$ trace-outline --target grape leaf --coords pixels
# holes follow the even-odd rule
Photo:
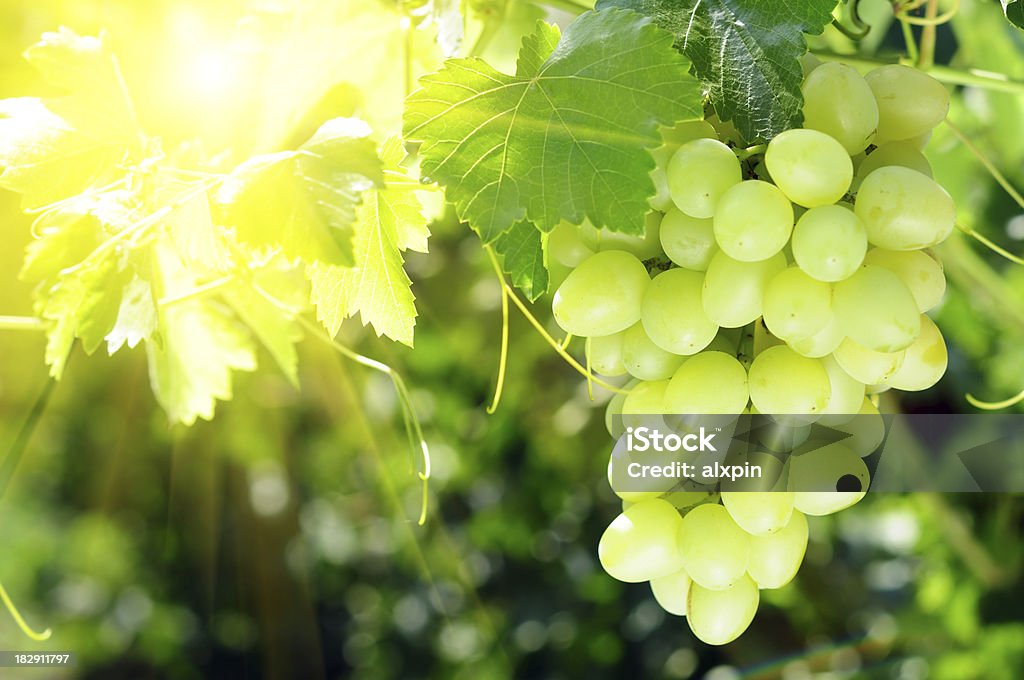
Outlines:
[[[423,187],[402,170],[399,164],[405,156],[401,144],[392,138],[382,148],[381,157],[387,168],[383,188],[369,191],[359,211],[359,217],[355,227],[355,264],[351,267],[328,266],[322,263],[315,263],[309,267],[308,274],[312,283],[312,297],[319,319],[332,336],[337,333],[344,319],[359,313],[363,323],[372,325],[378,336],[383,335],[412,347],[416,313],[410,280],[403,268],[402,251],[410,249],[426,253],[427,221],[416,193]]]
[[[495,251],[502,256],[502,265],[505,272],[511,275],[513,284],[524,292],[530,300],[534,301],[546,292],[549,284],[549,277],[545,262],[541,232],[529,222],[520,222],[499,236],[494,245]]]
[[[803,33],[819,34],[831,22],[836,0],[600,0],[598,8],[625,7],[652,17],[658,25],[675,33],[677,47],[691,59],[696,75],[710,87],[711,100],[720,118],[732,121],[747,142],[767,141],[783,130],[802,124],[802,72],[799,59],[807,50]]]
[[[1005,16],[1013,25],[1024,30],[1024,0],[1001,0]]]
[[[407,99],[404,131],[407,141],[421,142],[422,175],[443,185],[458,214],[489,244],[514,225],[527,219],[546,232],[564,218],[578,225],[586,216],[596,225],[640,235],[654,186],[648,174],[655,166],[647,150],[660,144],[658,126],[702,116],[699,84],[688,73],[689,61],[671,48],[672,36],[633,12],[612,10],[584,13],[569,26],[559,42],[557,28],[542,23],[524,42],[515,76],[505,75],[478,59],[449,60],[440,72],[421,78],[422,88]]]
[[[111,175],[126,158],[138,154],[140,143],[133,117],[117,81],[113,58],[100,38],[80,36],[64,27],[58,32],[44,34],[42,41],[28,50],[26,56],[48,81],[69,91],[67,96],[54,99],[18,98],[0,101],[0,186],[22,194],[24,209],[36,209],[73,195],[110,179]]]
[[[349,266],[354,263],[352,250],[353,224],[363,192],[384,181],[368,125],[359,120],[338,118],[327,122],[298,150],[257,156],[240,164],[221,187],[217,198],[224,208],[224,220],[227,225],[236,227],[241,240],[252,245],[269,248],[279,247],[284,254],[304,261]]]

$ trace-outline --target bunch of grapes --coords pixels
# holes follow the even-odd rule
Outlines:
[[[601,537],[599,560],[610,575],[625,582],[650,582],[655,598],[667,612],[687,617],[695,636],[710,644],[724,644],[737,638],[755,617],[760,589],[781,587],[795,577],[809,539],[806,515],[824,515],[852,505],[864,495],[869,475],[862,459],[877,448],[884,433],[866,415],[878,416],[876,394],[889,389],[924,390],[937,382],[946,370],[947,352],[941,333],[925,313],[941,300],[946,288],[942,265],[930,249],[948,237],[955,226],[955,204],[934,179],[921,150],[948,110],[948,91],[930,76],[901,65],[882,66],[863,76],[847,65],[806,60],[804,127],[781,132],[762,148],[742,149],[734,129],[713,117],[666,130],[653,177],[658,188],[643,238],[564,222],[548,236],[549,256],[569,270],[553,298],[554,319],[567,334],[585,338],[588,366],[602,376],[632,375],[626,391],[609,402],[607,423],[614,438],[622,435],[621,416],[632,414],[767,414],[786,424],[784,416],[804,418],[788,429],[788,487],[757,492],[719,487],[620,491],[624,509]],[[863,490],[806,491],[793,482],[821,467],[822,461],[863,481]],[[850,437],[800,457],[795,450],[812,419],[849,432]]]

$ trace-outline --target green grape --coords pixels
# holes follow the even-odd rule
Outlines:
[[[784,344],[766,349],[755,357],[749,371],[749,385],[751,401],[760,413],[773,415],[792,414],[817,414],[826,409],[831,391],[828,375],[820,360],[801,356]]]
[[[648,204],[653,210],[665,212],[674,207],[669,188],[666,168],[659,164],[649,174],[652,182],[655,188],[655,194],[648,199]]]
[[[888,384],[897,389],[909,391],[920,391],[935,385],[945,372],[948,361],[947,349],[941,333],[935,324],[929,317],[921,315],[921,332],[916,341],[906,349],[904,361],[900,367],[889,379]],[[672,382],[666,392],[666,399],[671,389]]]
[[[774,533],[785,527],[790,520],[793,509],[793,493],[785,491],[769,492],[722,491],[722,502],[732,518],[744,531],[756,537]],[[755,565],[749,564],[748,571]]]
[[[861,266],[867,249],[867,234],[863,224],[853,211],[842,205],[832,205],[809,209],[798,221],[792,234],[792,250],[795,261],[808,275],[820,281],[829,282],[840,281],[852,275]]]
[[[656,190],[655,196],[649,198],[649,203],[656,211],[667,212],[674,206],[668,184],[667,168],[671,158],[681,145],[698,138],[716,139],[716,135],[713,127],[704,120],[679,123],[671,128],[661,127],[662,145],[652,150],[651,154],[656,162],[656,168],[650,174]]]
[[[673,207],[665,215],[661,223],[660,236],[662,249],[671,261],[679,266],[696,271],[705,271],[712,257],[718,249],[713,230],[713,220],[693,218]]]
[[[928,131],[920,135],[904,140],[912,145],[920,151],[925,149],[933,135],[933,130],[928,130]]]
[[[846,373],[856,380],[867,385],[885,384],[904,362],[905,351],[891,352],[878,352],[866,348],[851,339],[845,338],[833,354],[836,360]]]
[[[831,392],[828,405],[821,413],[832,416],[852,415],[857,413],[860,409],[865,397],[865,385],[850,376],[832,355],[820,359],[829,377]]]
[[[685,144],[671,157],[667,169],[668,182],[673,202],[683,212],[693,217],[708,218],[714,215],[718,201],[724,192],[742,179],[740,163],[731,149],[715,139],[696,139]]]
[[[665,414],[664,403],[665,392],[669,384],[669,379],[656,381],[639,381],[630,391],[622,404],[622,415],[636,415]]]
[[[611,250],[597,253],[587,259],[571,272],[555,293],[553,303],[554,319],[564,331],[580,337],[607,336],[624,330],[639,320],[642,300],[650,282],[646,267],[635,257],[627,252]]]
[[[659,129],[663,142],[663,148],[668,148],[676,150],[688,142],[699,139],[717,139],[717,134],[713,126],[705,120],[679,122],[674,127],[663,127]]]
[[[849,438],[842,439],[842,443],[848,448],[862,458],[869,456],[876,451],[883,441],[886,433],[884,421],[877,408],[868,398],[864,398],[859,409],[854,416],[828,416],[822,419],[822,424],[849,435]],[[842,422],[834,422],[833,417]]]
[[[788,342],[789,346],[800,355],[811,358],[819,358],[824,357],[832,353],[838,348],[844,337],[838,321],[833,313],[825,327],[814,335],[807,338],[792,340]]]
[[[795,491],[794,505],[797,510],[805,514],[816,516],[831,514],[851,506],[866,495],[870,480],[869,472],[861,457],[848,446],[844,440],[815,448],[793,456],[790,460],[789,487]],[[848,484],[852,485],[856,490],[835,490]]]
[[[918,250],[908,251],[896,251],[874,248],[865,256],[865,263],[885,268],[897,275],[911,293],[920,312],[925,312],[933,308],[941,301],[946,289],[946,282],[942,265],[939,260],[927,252]]]
[[[692,356],[675,371],[665,392],[664,401],[666,411],[675,414],[740,414],[746,408],[748,401],[747,373],[740,362],[732,355],[716,351],[705,351]]]
[[[608,403],[605,410],[605,425],[608,432],[612,438],[617,439],[625,432],[621,419],[623,406],[627,395],[626,393],[615,393]],[[630,389],[633,385],[627,385],[625,389]]]
[[[813,71],[823,64],[823,62],[811,52],[806,52],[800,57],[800,61],[803,77],[805,80]]]
[[[892,141],[906,140],[927,133],[945,119],[949,106],[949,93],[943,85],[930,76],[915,69],[901,65],[886,65],[870,71],[865,78],[875,97],[879,113],[878,128],[875,143],[880,145]]]
[[[684,568],[695,583],[712,590],[723,590],[733,585],[744,576],[747,568],[750,536],[739,527],[721,504],[704,504],[694,508],[683,517],[678,529],[678,546]]]
[[[627,370],[624,364],[623,353],[624,332],[605,336],[586,338],[586,351],[589,355],[589,366],[594,373],[609,377],[623,375]]]
[[[802,512],[793,510],[788,522],[780,531],[767,535],[754,536],[751,540],[751,553],[749,575],[761,589],[773,589],[780,588],[789,583],[797,573],[806,551],[809,535],[807,519]]]
[[[576,267],[593,254],[593,250],[584,243],[580,232],[580,228],[563,220],[547,235],[547,251],[550,257],[554,258],[559,263],[568,267]]]
[[[788,267],[770,280],[765,290],[763,300],[763,318],[768,330],[777,337],[786,340],[808,338],[823,330],[832,319],[831,306],[832,291],[830,285],[812,278],[798,267]]]
[[[688,598],[692,581],[684,569],[672,574],[651,580],[651,589],[656,601],[668,613],[679,616],[686,616]]]
[[[866,348],[878,352],[894,352],[905,348],[913,342],[920,330],[919,312],[912,294],[898,277],[887,269],[872,265],[865,265],[849,278],[836,284],[833,295],[833,309],[843,331],[846,336]]]
[[[609,486],[617,496],[625,502],[632,504],[659,498],[675,486],[676,480],[664,477],[647,477],[629,480],[629,490],[617,488],[615,483],[614,472],[616,465],[616,458],[622,456],[617,465],[626,470],[632,462],[642,462],[633,457],[642,455],[627,451],[616,449],[610,457],[607,469],[607,475]]]
[[[581,231],[581,237],[586,246],[595,252],[614,250],[626,251],[641,260],[645,260],[661,255],[660,238],[661,213],[653,211],[647,214],[645,221],[645,232],[644,236],[631,235],[606,229],[597,229],[588,221],[584,221]]]
[[[750,324],[762,314],[764,289],[771,278],[786,268],[786,258],[781,252],[761,262],[741,262],[730,257],[720,250],[711,260],[703,283],[702,304],[708,318],[723,328],[737,328]]]
[[[780,252],[789,239],[794,223],[793,208],[786,196],[775,185],[759,180],[752,180],[735,184],[721,196],[713,220],[715,239],[720,248],[734,259],[747,262],[764,260]]]
[[[627,509],[612,522],[601,537],[598,549],[599,560],[607,573],[618,580],[626,582],[640,582],[672,574],[683,568],[678,542],[678,536],[681,519],[676,509],[664,500],[652,499],[636,503]]]
[[[805,128],[817,130],[836,139],[851,156],[864,151],[874,138],[879,119],[878,107],[871,89],[863,77],[853,68],[844,64],[832,62],[820,66],[807,76],[802,87],[804,102],[803,111]]]
[[[765,156],[765,162],[773,180],[786,196],[796,204],[809,208],[832,204],[840,200],[849,189],[853,176],[852,161],[843,146],[833,138],[817,130],[791,129],[779,134],[769,143]]]
[[[725,590],[712,590],[704,588],[695,583],[691,586],[687,610],[688,614],[687,619],[694,635],[704,643],[712,645],[725,645],[735,640],[748,628],[756,613],[759,603],[759,591],[757,585],[749,576],[745,575],[731,587]]]
[[[652,342],[643,327],[642,323],[638,323],[622,333],[621,355],[625,370],[635,377],[647,381],[665,380],[671,378],[675,371],[687,358],[667,352]]]
[[[880,146],[862,160],[857,166],[852,187],[854,191],[858,190],[864,179],[873,171],[885,166],[899,166],[911,169],[931,177],[933,176],[932,169],[927,159],[911,141],[904,141],[900,142],[893,142]]]
[[[910,250],[930,247],[945,240],[955,227],[956,211],[952,198],[942,187],[924,174],[900,166],[887,166],[875,170],[863,180],[856,198],[855,211],[865,225],[869,242],[877,246],[893,250]]]
[[[692,355],[704,349],[716,335],[718,327],[703,310],[701,302],[703,274],[685,269],[670,269],[659,274],[652,280],[644,296],[639,310],[643,326],[652,341],[666,351],[680,355]]]

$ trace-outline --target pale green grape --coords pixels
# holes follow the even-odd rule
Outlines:
[[[811,52],[807,52],[800,57],[800,61],[803,77],[805,79],[816,69],[824,63],[821,60]]]
[[[671,378],[678,367],[685,361],[685,357],[668,352],[661,348],[651,341],[643,327],[642,323],[638,323],[622,333],[621,357],[624,367],[631,375],[642,380],[653,381]]]
[[[681,519],[676,509],[664,500],[652,499],[634,504],[617,517],[606,530],[600,540],[598,551],[600,561],[606,572],[614,578],[626,582],[640,582],[668,575],[680,570],[683,565],[678,543],[678,537]]]
[[[831,282],[840,281],[852,275],[862,263],[867,249],[867,234],[863,224],[853,211],[841,205],[832,205],[809,209],[798,221],[792,234],[792,250],[796,263],[810,276],[820,281]]]
[[[943,85],[930,76],[913,68],[893,64],[877,68],[868,73],[865,78],[875,97],[880,115],[875,143],[880,145],[892,141],[905,140],[927,133],[945,118],[949,107],[949,93]]]
[[[801,356],[784,344],[766,349],[755,357],[748,376],[751,401],[760,413],[773,415],[780,414],[819,414],[827,407],[831,389],[827,372],[819,360]]]
[[[797,573],[806,551],[809,536],[808,525],[805,515],[799,511],[793,510],[788,522],[781,530],[771,534],[752,537],[750,564],[748,570],[750,576],[762,590],[780,588],[789,583]]]
[[[624,432],[624,428],[621,420],[623,405],[627,395],[626,393],[616,393],[609,401],[605,410],[605,426],[610,436],[615,439],[621,437]],[[630,389],[632,385],[627,385],[625,389]]]
[[[672,200],[679,209],[692,217],[708,218],[714,215],[718,201],[725,191],[742,180],[740,163],[731,149],[719,141],[711,139],[696,139],[685,144],[671,157],[667,169],[668,182]]]
[[[891,377],[887,383],[893,388],[910,391],[918,391],[926,389],[936,384],[945,372],[948,361],[947,349],[940,331],[929,317],[921,315],[921,332],[916,341],[906,349],[904,361],[900,367]],[[672,384],[666,392],[667,399]]]
[[[625,502],[633,504],[662,497],[667,492],[676,485],[676,479],[664,477],[645,477],[638,479],[629,479],[628,484],[629,489],[618,488],[615,482],[615,469],[624,470],[633,462],[649,462],[649,458],[643,460],[643,453],[631,452],[624,448],[616,448],[609,460],[607,471],[608,483],[615,494]]]
[[[879,111],[872,91],[863,77],[853,68],[844,64],[832,62],[820,66],[808,75],[802,86],[804,127],[822,132],[836,139],[850,155],[860,153],[871,143],[878,125]]]
[[[627,370],[623,362],[623,350],[624,332],[611,335],[588,338],[586,351],[589,355],[589,366],[594,373],[609,377],[623,375]]]
[[[864,398],[854,416],[828,416],[822,419],[821,424],[850,435],[841,441],[845,446],[862,458],[869,456],[876,451],[883,441],[886,433],[884,421],[877,408],[868,398]],[[843,422],[836,422],[831,419],[838,419]]]
[[[712,257],[718,249],[713,230],[713,220],[694,218],[673,207],[665,215],[661,223],[660,236],[662,249],[672,262],[682,267],[697,271],[705,271]]]
[[[671,148],[676,150],[686,143],[698,139],[717,139],[717,134],[713,126],[705,120],[679,122],[671,128],[667,127],[660,128],[660,132],[663,142],[663,148]]]
[[[597,229],[588,221],[584,221],[581,231],[581,238],[586,246],[594,252],[613,250],[620,250],[632,254],[641,260],[646,260],[661,254],[660,235],[661,213],[653,211],[648,213],[645,219],[645,231],[644,236],[631,235],[606,229]]]
[[[679,123],[671,128],[661,127],[662,145],[652,150],[651,154],[656,162],[656,168],[650,174],[656,190],[655,196],[649,198],[649,203],[655,210],[666,212],[674,207],[668,183],[667,168],[671,158],[681,145],[698,138],[716,139],[716,134],[713,127],[704,120]]]
[[[739,527],[723,506],[716,504],[704,504],[694,508],[683,517],[678,529],[678,546],[684,568],[695,583],[712,590],[723,590],[733,585],[744,576],[748,563],[750,536]]]
[[[868,385],[885,384],[904,362],[905,351],[891,352],[877,352],[866,348],[851,339],[845,338],[833,354],[836,360],[846,373],[856,380]]]
[[[913,342],[920,330],[919,312],[912,294],[898,277],[886,268],[866,264],[850,277],[836,284],[833,295],[833,310],[845,335],[864,347],[877,352],[894,352],[905,348]]]
[[[659,274],[652,280],[643,297],[640,308],[640,318],[649,338],[662,349],[677,355],[692,355],[703,349],[711,342],[718,330],[717,324],[712,321],[704,311],[701,304],[703,277],[702,273],[681,269],[670,269]]]
[[[686,616],[688,598],[692,581],[684,569],[672,574],[651,580],[651,589],[656,601],[666,612],[679,616]]]
[[[864,179],[856,196],[855,211],[865,225],[869,242],[877,246],[893,250],[909,250],[929,247],[944,241],[954,229],[956,214],[955,205],[947,192],[929,177],[917,171],[897,166],[887,166],[875,170]]]
[[[577,267],[594,252],[584,243],[580,233],[580,228],[563,220],[551,231],[547,238],[547,244],[548,254],[561,264],[568,267]]]
[[[861,457],[848,446],[844,440],[806,451],[791,458],[789,479],[790,489],[795,490],[794,507],[802,513],[817,516],[831,514],[854,504],[866,495],[870,480],[869,472]],[[831,490],[841,488],[845,490]]]
[[[665,413],[664,406],[665,392],[669,384],[669,379],[656,381],[639,381],[630,391],[622,404],[622,415],[636,415],[661,414]]]
[[[900,142],[891,142],[878,147],[861,161],[857,166],[852,187],[856,192],[859,188],[864,179],[873,171],[885,166],[899,166],[911,169],[931,177],[933,176],[931,166],[925,157],[912,141],[904,141]]]
[[[634,256],[624,251],[611,250],[597,253],[587,259],[571,272],[555,293],[553,304],[554,319],[565,332],[581,337],[605,336],[620,332],[639,321],[641,304],[650,282],[646,267]]]
[[[766,287],[763,299],[763,317],[768,330],[777,337],[786,340],[809,338],[824,329],[832,319],[831,306],[832,291],[830,285],[813,278],[798,267],[789,267],[772,278]]]
[[[789,239],[794,223],[794,216],[792,206],[787,198],[775,185],[758,180],[752,180],[735,184],[721,196],[713,221],[715,239],[721,249],[734,259],[750,262],[764,260],[780,252]]]
[[[678,414],[740,414],[746,408],[748,401],[747,373],[740,362],[732,355],[716,351],[705,351],[692,356],[676,370],[665,392],[664,401],[666,412]]]
[[[648,199],[648,204],[653,210],[665,212],[674,207],[669,188],[666,167],[659,164],[649,174],[655,189],[655,194]]]
[[[791,129],[779,134],[769,143],[765,156],[765,162],[772,178],[785,195],[793,202],[808,208],[833,204],[842,198],[849,188],[853,177],[852,161],[843,146],[833,138],[817,130]]]
[[[856,414],[860,409],[865,396],[865,388],[864,384],[850,376],[832,355],[820,359],[829,377],[831,392],[828,405],[821,413],[828,415],[849,415]]]
[[[939,260],[927,252],[918,250],[908,251],[896,251],[874,248],[866,256],[865,263],[885,268],[897,275],[911,293],[920,312],[925,312],[933,308],[941,301],[946,289],[946,282],[942,265]]]
[[[704,588],[695,582],[691,587],[687,611],[687,619],[694,635],[704,643],[712,645],[725,645],[735,640],[748,628],[756,613],[759,603],[759,592],[757,584],[748,576],[744,575],[731,587],[725,590],[712,590]]]
[[[762,314],[764,289],[771,278],[786,268],[786,258],[781,252],[761,262],[741,262],[730,257],[720,250],[712,259],[704,279],[702,299],[703,308],[709,318],[720,326],[728,328],[737,328],[751,323]]]
[[[793,493],[785,491],[773,492],[723,491],[721,495],[723,504],[735,522],[746,532],[756,537],[774,533],[785,527],[790,520],[793,510]],[[755,565],[749,564],[748,571]]]
[[[816,334],[807,338],[793,340],[788,342],[789,346],[800,355],[811,358],[819,358],[824,357],[832,353],[838,348],[844,337],[838,321],[833,312],[826,326]]]

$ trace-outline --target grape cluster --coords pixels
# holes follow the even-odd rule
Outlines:
[[[790,452],[809,419],[842,429],[849,422],[849,439],[821,448],[817,457],[789,456],[790,483],[824,460],[868,482],[863,458],[880,445],[881,425],[854,415],[878,415],[876,394],[889,389],[924,390],[937,382],[946,370],[947,350],[937,326],[924,314],[941,300],[946,286],[941,263],[929,249],[947,239],[955,225],[955,207],[949,194],[935,181],[921,149],[948,110],[948,92],[930,76],[901,65],[882,66],[863,76],[848,65],[805,61],[803,128],[781,132],[763,148],[742,149],[734,128],[716,119],[684,123],[663,132],[664,145],[653,152],[658,165],[653,175],[657,189],[643,237],[562,222],[548,237],[548,255],[568,270],[553,299],[553,318],[566,333],[586,339],[586,358],[595,374],[633,377],[627,391],[609,402],[607,423],[612,436],[621,436],[621,414],[738,414],[801,415],[803,424],[790,428]],[[738,637],[752,621],[762,588],[779,588],[794,578],[809,538],[806,516],[831,513],[855,503],[865,492],[710,489],[679,491],[678,487],[619,493],[625,507],[600,539],[599,558],[609,575],[626,582],[650,581],[655,598],[667,612],[686,616],[695,635],[709,644],[724,644]]]

